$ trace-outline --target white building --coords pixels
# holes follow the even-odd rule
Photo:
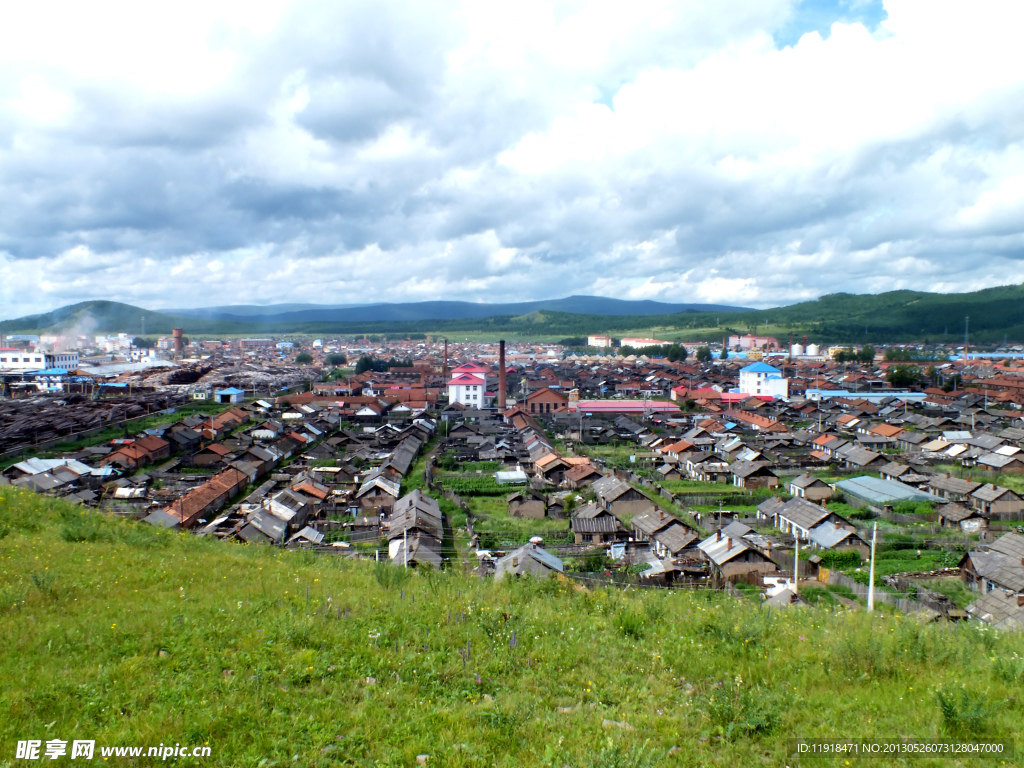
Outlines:
[[[612,341],[611,337],[604,335],[590,335],[588,338],[587,345],[591,347],[600,348],[612,348]]]
[[[490,406],[495,396],[495,392],[489,391],[488,372],[486,368],[474,363],[467,363],[453,370],[451,379],[448,383],[448,395],[449,403],[460,403],[464,405],[479,408],[486,408]]]
[[[753,395],[769,395],[776,398],[788,398],[788,379],[783,378],[780,370],[763,362],[758,362],[741,369],[739,373],[739,393]]]
[[[0,371],[31,372],[59,368],[70,371],[79,368],[79,356],[77,352],[71,353],[54,353],[34,352],[12,349],[0,348]]]
[[[630,346],[634,348],[639,348],[651,346],[660,346],[669,345],[673,342],[648,338],[630,337],[623,337],[621,340],[621,346]]]

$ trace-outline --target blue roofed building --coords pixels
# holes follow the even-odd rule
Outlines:
[[[239,403],[244,401],[244,390],[232,387],[214,391],[214,400],[218,403]]]

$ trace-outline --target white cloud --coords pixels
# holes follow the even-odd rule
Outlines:
[[[811,31],[786,48],[772,37],[802,12],[795,0],[589,2],[364,2],[281,2],[155,5],[75,3],[13,6],[0,30],[0,282],[0,315],[12,317],[90,298],[109,298],[153,307],[287,301],[514,300],[580,294],[770,306],[836,291],[955,290],[1024,281],[1024,81],[1015,33],[1024,11],[1012,0],[962,3],[888,0],[888,18],[871,30],[839,13],[827,34]]]

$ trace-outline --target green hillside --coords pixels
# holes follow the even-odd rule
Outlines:
[[[0,333],[76,332],[84,334],[124,332],[141,335],[144,317],[146,335],[170,335],[172,328],[188,328],[190,333],[245,333],[247,324],[193,318],[156,312],[123,303],[107,301],[89,301],[63,307],[49,312],[0,322]]]
[[[0,487],[0,766],[12,766],[18,740],[95,739],[97,763],[101,746],[209,745],[210,757],[181,764],[219,766],[414,766],[418,755],[429,755],[427,766],[777,766],[792,764],[788,738],[1006,738],[1015,735],[1023,712],[1024,638],[971,627],[924,626],[914,619],[822,607],[770,612],[753,603],[710,592],[586,590],[553,580],[497,583],[445,573],[415,573],[385,565],[232,544],[101,517],[61,502]],[[915,766],[982,765],[978,759],[922,758]],[[111,758],[106,765],[153,765],[153,758]]]
[[[53,331],[87,327],[101,332],[120,331],[139,334],[144,314],[148,334],[167,334],[172,327],[181,327],[191,334],[390,334],[427,333],[490,339],[495,338],[553,340],[599,333],[658,337],[667,340],[716,341],[733,331],[767,333],[785,341],[791,333],[798,338],[807,335],[818,343],[881,343],[905,341],[956,342],[963,338],[964,320],[969,315],[971,343],[1024,342],[1024,286],[1013,285],[960,294],[937,294],[899,290],[876,295],[831,294],[809,302],[765,310],[737,312],[687,312],[664,315],[589,315],[544,310],[517,316],[499,315],[483,318],[374,322],[334,322],[294,321],[269,323],[255,316],[251,321],[230,321],[163,314],[113,302],[84,302],[48,313],[0,322],[0,333]]]

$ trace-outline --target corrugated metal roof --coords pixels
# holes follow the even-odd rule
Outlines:
[[[919,490],[900,482],[868,476],[860,476],[835,483],[836,488],[855,497],[871,503],[885,504],[895,501],[915,501],[938,502],[943,501],[937,496]]]

